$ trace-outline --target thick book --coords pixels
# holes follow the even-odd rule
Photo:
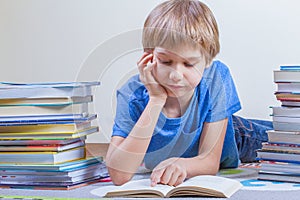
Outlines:
[[[53,164],[31,163],[1,163],[0,161],[0,170],[5,170],[3,171],[10,170],[29,170],[48,171],[70,171],[81,168],[85,167],[88,165],[90,165],[103,162],[103,157],[89,157],[81,159],[70,161],[69,162]]]
[[[294,153],[290,153],[278,151],[279,152],[272,151],[258,150],[257,152],[257,156],[260,160],[277,161],[284,162],[299,163],[300,161],[300,154]]]
[[[290,173],[278,172],[272,171],[274,172],[263,171],[259,171],[258,176],[258,180],[278,181],[283,182],[300,183],[300,173]]]
[[[300,116],[272,116],[272,121],[275,122],[273,121],[277,122],[290,123],[300,123]]]
[[[292,92],[296,93],[300,93],[300,82],[278,82],[277,84],[276,82],[277,88],[276,92],[279,93],[292,93]]]
[[[22,164],[20,163],[34,164],[32,163],[38,164],[36,163],[45,164],[54,164],[66,162],[74,160],[82,159],[84,158],[86,154],[85,147],[78,147],[80,148],[76,148],[64,151],[56,152],[57,151],[41,152],[0,152],[0,162],[3,163],[17,163]]]
[[[269,161],[262,161],[260,170],[265,171],[274,171],[278,172],[293,173],[299,173],[300,171],[300,164],[294,163],[283,162]]]
[[[70,114],[68,115],[75,114],[79,114],[83,116],[87,116],[89,113],[89,103],[82,103],[78,104],[64,105],[57,104],[49,106],[24,105],[12,106],[0,106],[0,117],[10,117],[15,116],[13,117],[24,116],[47,115],[53,115]]]
[[[274,131],[275,130],[282,131],[299,132],[300,130],[300,123],[292,122],[284,122],[274,121],[272,122],[273,126]]]
[[[33,183],[39,182],[40,183],[50,183],[57,182],[72,183],[76,182],[81,181],[102,175],[103,173],[101,168],[95,168],[91,170],[81,171],[81,173],[76,173],[78,174],[72,173],[75,175],[62,175],[60,174],[56,175],[52,174],[42,175],[33,174],[29,175],[15,174],[10,175],[8,174],[0,175],[0,183],[18,183],[22,182]]]
[[[271,107],[272,111],[272,116],[277,116],[275,117],[279,116],[292,117],[300,117],[300,107],[294,107],[278,106],[273,106]]]
[[[292,144],[296,144],[300,145],[300,131],[281,131],[273,130],[270,130],[266,131],[268,135],[268,141],[272,143],[283,143]]]
[[[0,82],[0,99],[26,98],[40,98],[57,97],[61,97],[84,96],[88,96],[93,94],[92,87],[95,86],[100,85],[100,82],[69,82],[61,83],[57,82],[53,83],[31,83],[27,84],[17,83],[12,83]]]
[[[144,179],[131,181],[121,186],[117,186],[112,190],[106,193],[105,197],[126,197],[133,198],[131,197],[153,198],[176,197],[191,196],[214,197],[227,198],[231,196],[243,186],[239,181],[227,178],[216,176],[206,175],[193,177],[187,180],[181,184],[175,187],[166,185],[159,184],[154,187],[150,187],[150,179]]]
[[[272,71],[274,72],[273,74],[274,82],[300,82],[300,70],[276,70]]]

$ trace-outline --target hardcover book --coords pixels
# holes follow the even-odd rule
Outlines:
[[[272,130],[268,130],[267,132],[269,140],[269,142],[274,143],[281,143],[296,144],[300,145],[300,130],[298,131],[282,131]]]
[[[54,83],[34,83],[28,84],[16,83],[12,83],[0,82],[0,99],[4,99],[25,98],[39,98],[58,97],[62,97],[83,96],[87,96],[92,95],[93,92],[91,87],[95,86],[100,85],[100,82],[76,82]]]
[[[293,70],[274,70],[274,82],[300,82],[300,70],[295,71]]]
[[[85,158],[85,147],[78,147],[80,148],[76,148],[64,151],[56,152],[55,151],[51,152],[52,151],[46,152],[0,152],[0,162],[3,163],[15,163],[22,164],[20,163],[35,164],[33,163],[38,164],[38,163],[43,164],[54,164],[66,162]]]

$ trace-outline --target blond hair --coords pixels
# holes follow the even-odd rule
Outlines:
[[[190,43],[199,47],[205,58],[205,63],[210,63],[213,58],[218,54],[220,49],[219,38],[219,33],[216,21],[212,12],[205,4],[197,0],[169,0],[160,4],[152,10],[145,21],[144,26],[142,40],[143,46],[145,51],[159,46],[171,48],[179,45],[186,44],[189,39],[193,43]]]

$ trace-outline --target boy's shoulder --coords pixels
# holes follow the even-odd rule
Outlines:
[[[136,88],[138,88],[142,86],[144,86],[139,77],[139,74],[136,74],[132,76],[128,79],[127,80],[122,86],[120,89],[122,90],[126,89],[125,90],[129,89],[127,90],[136,90]]]
[[[219,60],[214,60],[210,66],[211,67],[205,68],[208,70],[213,70],[211,71],[216,70],[221,70],[221,71],[225,70],[225,71],[229,70],[228,66],[226,64]]]
[[[118,89],[118,93],[121,94],[128,96],[130,96],[130,99],[143,99],[147,97],[147,91],[144,85],[141,81],[139,77],[139,74],[138,74],[131,76],[122,86],[122,87]]]
[[[211,65],[207,68],[205,70],[203,76],[204,78],[213,79],[217,76],[215,75],[221,75],[223,76],[228,75],[229,71],[229,70],[228,66],[219,60],[214,60]]]

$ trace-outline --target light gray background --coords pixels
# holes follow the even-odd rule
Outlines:
[[[139,33],[147,14],[161,0],[34,0],[0,0],[0,81],[19,82],[54,82],[77,81],[81,80],[90,81],[97,80],[102,82],[101,86],[95,90],[95,105],[92,109],[99,114],[98,122],[102,131],[87,138],[89,142],[108,142],[114,113],[115,91],[130,75],[136,72],[136,62],[141,54],[140,37]],[[299,10],[300,1],[296,0],[204,0],[213,11],[218,22],[220,31],[221,51],[217,58],[226,63],[230,68],[236,84],[243,108],[238,114],[246,117],[270,120],[270,105],[279,105],[274,96],[276,86],[273,82],[273,70],[284,64],[300,64],[300,14]]]

